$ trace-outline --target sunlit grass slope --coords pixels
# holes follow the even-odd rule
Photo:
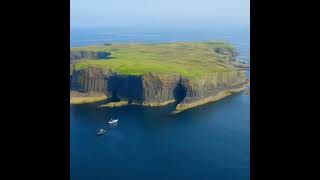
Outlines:
[[[234,69],[224,61],[227,61],[227,57],[217,53],[214,51],[219,48],[229,49],[229,50],[234,51],[234,47],[230,44],[222,42],[209,42],[184,42],[170,43],[150,44],[124,43],[96,46],[91,46],[75,48],[72,48],[71,51],[83,51],[106,52],[111,52],[110,58],[105,60],[102,59],[98,60],[88,60],[76,64],[75,66],[76,70],[92,67],[109,68],[121,74],[136,75],[142,75],[150,72],[165,73],[176,73],[188,77],[198,77],[213,72],[230,71]]]

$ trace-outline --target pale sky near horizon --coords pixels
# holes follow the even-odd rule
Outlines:
[[[70,0],[70,14],[71,28],[76,27],[101,27],[124,26],[129,26],[164,27],[168,26],[195,27],[218,25],[225,26],[249,26],[250,22],[250,0]]]

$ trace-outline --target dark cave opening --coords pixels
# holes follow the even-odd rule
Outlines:
[[[178,104],[182,101],[183,101],[183,100],[186,96],[187,89],[180,83],[176,86],[176,87],[173,92],[173,95],[176,101],[175,103]]]
[[[119,102],[120,100],[121,99],[117,96],[117,92],[115,89],[113,92],[112,90],[112,95],[110,99],[109,97],[109,102]]]

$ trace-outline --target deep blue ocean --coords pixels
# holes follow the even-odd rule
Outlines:
[[[173,104],[164,107],[150,108],[138,106],[131,106],[112,109],[96,108],[99,103],[83,105],[70,105],[70,160],[71,180],[180,180],[250,180],[250,97],[243,92],[229,96],[219,101],[185,111],[177,115],[169,115],[174,108]],[[201,30],[181,29],[169,29],[99,28],[82,28],[80,29],[71,29],[71,35],[70,46],[74,47],[97,44],[121,42],[143,42],[148,43],[165,42],[188,41],[223,40],[233,43],[241,54],[237,57],[243,61],[249,61],[250,47],[249,30],[242,28],[234,28],[222,30],[212,29]],[[118,125],[110,126],[107,122],[111,117],[119,119]],[[106,128],[108,132],[100,137],[95,134],[101,128]]]

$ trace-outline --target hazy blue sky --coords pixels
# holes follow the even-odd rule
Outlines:
[[[118,26],[147,26],[156,27],[160,26],[168,27],[172,26],[183,27],[222,26],[232,26],[234,25],[249,26],[250,11],[250,0],[71,0],[71,28],[75,27]]]

